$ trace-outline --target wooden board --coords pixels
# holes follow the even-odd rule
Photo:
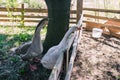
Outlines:
[[[112,21],[111,23],[113,24],[108,24],[108,22],[104,24],[93,22],[91,22],[85,21],[86,25],[86,30],[91,31],[92,31],[93,28],[99,28],[103,29],[103,33],[106,34],[114,36],[120,38],[120,25],[119,27],[120,23],[116,22],[116,25],[114,22],[114,25]]]
[[[104,25],[99,23],[93,22],[85,21],[86,25],[86,30],[91,31],[92,31],[93,28],[102,28],[100,27]]]

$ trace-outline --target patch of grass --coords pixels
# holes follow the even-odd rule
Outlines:
[[[35,27],[26,27],[22,28],[18,27],[8,27],[10,26],[2,27],[0,25],[0,50],[3,52],[9,52],[10,48],[20,46],[21,44],[31,40],[33,36],[35,29]],[[46,28],[44,28],[43,30],[42,28],[41,34],[44,35],[45,35],[46,31]]]
[[[24,68],[27,63],[27,62],[21,60],[21,59],[18,55],[14,55],[12,56],[8,56],[8,58],[4,61],[3,62],[1,61],[2,66],[1,64],[0,67],[0,80],[20,80],[22,79],[19,79],[21,73],[22,75],[24,72]]]
[[[120,80],[120,76],[116,76],[116,80]]]

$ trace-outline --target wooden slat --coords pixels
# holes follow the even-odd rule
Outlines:
[[[10,22],[15,21],[22,21],[17,19],[16,20],[8,19],[0,19],[1,22],[8,22],[12,21]]]
[[[17,19],[16,20],[8,19],[0,19],[1,22],[7,22],[12,21],[16,22],[14,21],[20,21],[18,22],[22,21]],[[23,20],[26,22],[39,22],[41,20]]]
[[[74,41],[76,34],[75,36],[75,32],[71,37],[68,43],[68,45],[66,53],[66,73],[67,73],[69,61],[69,56],[70,58],[69,54],[69,51]]]
[[[102,9],[90,8],[83,8],[83,10],[92,11],[103,12],[116,13],[120,14],[120,10],[112,10]]]
[[[70,19],[76,20],[76,17],[70,17]]]
[[[120,10],[109,10],[103,9],[89,8],[83,8],[83,10],[93,11],[104,12],[116,13],[120,13]],[[25,12],[33,12],[37,13],[35,12],[39,13],[39,12],[43,13],[47,13],[47,9],[35,9],[25,8]],[[8,11],[8,10],[16,12],[21,12],[23,10],[20,8],[8,8],[10,9],[6,8],[0,7],[0,11]],[[76,14],[77,11],[75,10],[70,11],[71,14]]]
[[[64,52],[63,54],[62,52],[58,59],[50,75],[49,80],[57,80],[60,73],[63,61]]]
[[[24,11],[27,12],[42,13],[47,13],[47,9],[35,9],[25,8]],[[0,7],[0,11],[9,11],[20,12],[24,9],[18,8],[6,8]]]
[[[43,18],[47,17],[47,15],[45,16],[38,16],[28,15],[24,15],[24,18]],[[0,17],[8,17],[8,18],[10,17],[6,14],[0,14]],[[21,17],[21,15],[12,15],[12,17]],[[73,19],[75,19],[74,17]]]
[[[33,12],[37,13],[35,12],[39,13],[39,12],[43,13],[47,13],[47,9],[36,9],[24,8],[25,12]],[[8,8],[0,7],[0,11],[8,11],[8,10],[16,12],[21,12],[23,10],[20,8]],[[77,11],[75,10],[73,10],[69,12],[72,14],[76,14]]]
[[[78,41],[78,35],[79,37],[78,33],[80,32],[76,32],[76,37],[74,41],[72,53],[68,67],[67,73],[65,77],[65,80],[70,80],[71,75],[73,67],[74,62],[76,55],[77,51],[76,53],[77,49]]]
[[[23,20],[26,22],[39,22],[41,20]]]
[[[76,21],[69,21],[71,22],[69,23],[76,24]]]
[[[6,21],[5,22],[12,21],[16,22],[14,21],[20,21],[18,22],[22,21],[17,19],[16,20],[8,19],[0,19],[1,23],[2,22]],[[39,22],[41,20],[23,20],[26,22]]]
[[[77,53],[76,50],[77,52],[77,47],[80,40],[81,40],[82,32],[82,28],[81,26],[81,30],[76,32],[76,37],[74,41],[72,54],[70,60],[69,65],[66,76],[65,75],[65,80],[70,80],[71,75],[73,67],[74,61]]]
[[[47,17],[47,15],[45,16],[40,16],[28,15],[24,15],[24,18],[43,18]],[[3,17],[8,18],[6,17],[10,18],[7,14],[0,14],[0,17]],[[21,17],[21,15],[12,15],[12,17]],[[76,20],[76,17],[70,17],[70,19]]]
[[[47,9],[30,9],[26,8],[25,11],[25,12],[29,12],[40,13],[47,13]]]
[[[76,50],[77,52],[77,47],[80,40],[81,40],[82,32],[82,25],[81,27],[83,20],[83,12],[81,16],[81,17],[78,22],[77,25],[78,28],[80,28],[80,30],[76,31],[76,36],[73,44],[73,48],[72,55],[71,55],[69,64],[66,76],[65,75],[65,80],[70,80],[71,75],[73,67],[74,61],[77,53]]]
[[[90,31],[94,28],[99,28],[104,25],[101,23],[94,22],[88,21],[84,21],[86,24],[86,30]]]
[[[103,9],[89,8],[83,8],[83,10],[92,11],[105,12],[116,13],[120,13],[120,10],[109,10]],[[24,8],[25,12],[32,12],[39,13],[39,12],[43,13],[47,13],[47,9],[35,9],[25,8],[25,10]],[[21,12],[23,10],[20,8],[6,8],[0,7],[0,11],[9,11],[7,10],[17,12]],[[71,14],[76,14],[77,11],[75,10],[70,11]]]
[[[77,0],[77,22],[78,22],[81,16],[80,14],[82,14],[83,8],[83,0]]]
[[[9,16],[6,14],[0,14],[0,17],[11,18],[11,16],[14,17],[21,17],[21,15],[13,15]]]
[[[0,19],[1,22],[13,22],[11,21],[16,22],[20,22],[22,20],[15,19],[17,20],[7,19]],[[37,23],[41,20],[23,20],[26,22],[33,22]],[[71,24],[76,24],[76,21],[70,21]]]
[[[71,9],[70,14],[76,14],[78,12],[76,10],[72,10]]]
[[[39,22],[41,20],[25,20],[25,22]],[[76,21],[70,21],[70,23],[75,24],[76,24]]]
[[[14,26],[21,27],[21,25],[14,24],[16,25],[10,24],[12,25],[8,24],[10,25],[6,24],[8,25],[0,25],[1,26],[7,26],[11,27]],[[28,26],[30,25],[25,25],[25,27],[33,27],[37,25],[32,25]]]
[[[0,17],[10,17],[8,15],[0,14]]]
[[[83,13],[81,13],[81,16],[76,26],[79,28],[81,27],[83,20]]]
[[[8,11],[21,12],[23,10],[20,8],[8,8],[0,7],[0,11],[6,11],[4,12]]]
[[[44,18],[48,16],[36,16],[26,15],[23,17],[28,18]]]
[[[89,21],[83,21],[84,23],[88,23],[97,24],[101,26],[105,26],[114,27],[120,29],[120,26],[111,25],[107,24],[100,23]],[[96,27],[95,25],[94,27]]]
[[[120,10],[109,10],[103,9],[89,8],[83,8],[83,10],[93,11],[104,12],[116,13],[120,13]],[[47,13],[47,9],[35,9],[25,8],[25,10],[24,8],[25,12],[30,12],[41,13],[39,12],[43,13]],[[17,12],[21,12],[23,10],[20,8],[6,8],[0,7],[0,11],[9,11],[7,10]],[[70,11],[71,14],[76,14],[78,12],[75,10]]]
[[[90,15],[86,14],[84,14],[84,17],[88,17],[92,18],[97,19],[109,20],[120,21],[120,19],[111,18],[99,16]]]

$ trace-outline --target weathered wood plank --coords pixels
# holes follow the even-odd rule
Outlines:
[[[93,27],[94,29],[95,27],[100,28],[103,26],[114,27],[120,29],[120,26],[118,26],[107,24],[100,23],[89,21],[82,21],[87,24],[89,25],[87,25],[90,29],[91,31]],[[91,25],[91,29],[90,27]]]
[[[60,73],[63,61],[64,52],[63,54],[62,52],[58,59],[50,75],[49,80],[57,80],[58,77]]]
[[[82,14],[83,6],[83,0],[77,0],[77,23],[79,20],[81,15],[79,14]]]
[[[84,17],[87,17],[97,19],[109,20],[120,21],[120,19],[111,18],[99,16],[90,15],[88,14],[84,14]]]
[[[79,31],[76,32],[76,37],[74,41],[72,54],[70,58],[70,61],[68,67],[67,73],[65,77],[65,80],[70,80],[71,75],[73,67],[74,62],[77,52],[76,53],[78,44]]]
[[[82,33],[82,25],[81,27],[83,20],[83,12],[81,16],[81,17],[78,22],[77,24],[78,28],[79,28],[81,29],[76,32],[76,36],[73,44],[73,49],[72,54],[70,58],[70,61],[68,67],[67,73],[65,77],[65,80],[70,80],[71,75],[72,71],[75,58],[77,53],[76,54],[78,44],[81,39]]]
[[[20,22],[22,20],[18,19],[14,19],[10,18],[12,19],[0,19],[1,22]],[[37,20],[33,19],[35,20],[24,20],[24,22],[33,22],[37,23],[41,20]],[[76,24],[76,21],[70,21],[71,24]]]
[[[40,13],[47,13],[48,12],[47,9],[34,9],[28,8],[24,8],[25,12],[29,12]],[[10,8],[0,7],[0,11],[5,11],[5,12],[9,11],[20,12],[22,11],[22,8]],[[73,10],[69,12],[72,14],[76,14],[76,10]]]
[[[68,43],[68,47],[66,53],[66,73],[68,69],[69,59],[70,55],[69,57],[69,51],[74,41],[76,34],[75,36],[75,32],[71,37]]]
[[[112,10],[102,9],[90,8],[83,8],[83,10],[91,11],[104,12],[115,13],[120,14],[120,10]]]
[[[24,15],[24,18],[43,18],[47,17],[47,15],[45,16],[40,16],[28,15]],[[0,17],[5,18],[12,18],[6,14],[0,14]],[[12,15],[12,17],[22,18],[21,17],[21,15]],[[72,17],[69,19],[73,20],[76,20],[76,17]]]

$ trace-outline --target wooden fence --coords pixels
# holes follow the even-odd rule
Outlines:
[[[5,24],[9,22],[10,23],[11,22],[12,23],[16,23],[20,25],[23,24],[21,25],[26,25],[28,23],[35,23],[35,26],[41,19],[42,18],[47,17],[47,9],[35,9],[25,8],[23,3],[21,6],[21,8],[6,8],[0,7],[0,22],[3,22]],[[76,12],[77,11],[73,10],[69,13],[71,13],[70,22],[72,24],[76,24],[77,19],[76,16]],[[30,24],[29,26],[34,26],[34,24]],[[13,25],[8,25],[11,26]]]
[[[24,23],[29,22],[33,22],[35,23],[41,21],[38,19],[43,18],[47,16],[47,9],[34,9],[24,8],[24,3],[23,5],[22,3],[21,8],[2,8],[1,6],[0,11],[0,12],[4,13],[2,14],[0,14],[0,22],[24,22],[22,23],[26,22]],[[79,16],[79,12],[78,10],[82,10],[81,9],[78,5],[78,8],[76,12],[76,10],[71,10],[71,15],[75,15],[73,16],[71,16],[70,19],[70,23],[75,24],[76,22],[77,20],[78,22]],[[93,11],[97,12],[95,11],[100,12],[105,12],[116,13],[120,13],[120,10],[108,10],[102,9],[88,8],[83,8],[84,11]],[[105,17],[92,15],[86,14],[85,13],[84,17],[98,19],[108,20],[112,19],[110,20],[120,21],[120,19],[109,18]],[[9,12],[13,12],[12,13],[11,17],[10,15],[9,17]],[[3,12],[8,12],[7,14],[3,14],[5,13]],[[30,13],[32,14],[29,14]]]
[[[0,7],[0,22],[6,23],[7,22],[15,23],[16,22],[19,24],[23,24],[23,25],[29,22],[30,23],[38,23],[41,19],[42,18],[46,17],[47,15],[47,9],[34,9],[24,8],[24,3],[23,5],[22,3],[21,8],[6,8]],[[70,23],[72,24],[76,24],[76,23],[78,20],[80,16],[79,14],[80,14],[78,10],[80,10],[82,9],[78,7],[78,8],[77,12],[76,10],[71,10],[70,15],[71,13],[70,19]],[[83,8],[83,11],[89,11],[98,12],[113,13],[120,14],[120,10],[109,10],[103,9],[87,8]],[[120,21],[120,19],[111,18],[100,16],[93,15],[85,13],[84,12],[84,17],[89,18],[98,19],[105,20],[109,20]],[[12,15],[8,15],[11,13],[12,13]],[[32,24],[31,26],[33,26]]]

